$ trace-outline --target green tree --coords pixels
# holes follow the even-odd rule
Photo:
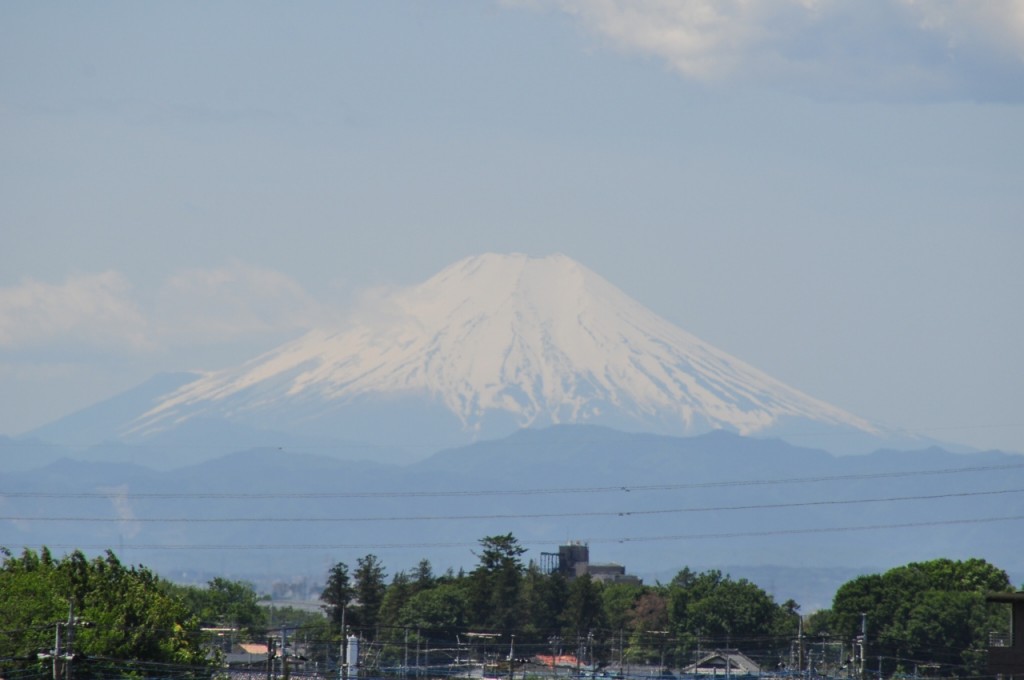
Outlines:
[[[436,579],[433,573],[432,566],[429,560],[425,559],[421,559],[412,575],[414,587],[417,592],[431,587],[435,584]]]
[[[206,588],[171,585],[167,587],[168,592],[182,599],[192,612],[197,616],[204,627],[229,627],[238,628],[247,636],[253,638],[260,637],[266,633],[267,613],[259,603],[260,598],[252,584],[244,581],[234,581],[217,577],[208,582]]]
[[[867,631],[867,656],[883,657],[882,672],[906,670],[915,659],[939,662],[941,675],[981,674],[984,669],[984,652],[989,631],[1005,630],[1007,622],[997,607],[985,602],[985,593],[1012,590],[1008,576],[1005,572],[979,559],[960,561],[939,559],[895,568],[884,573],[858,577],[840,587],[835,596],[829,617],[833,634],[842,639],[852,639],[861,633],[862,622]]]
[[[0,658],[20,659],[26,670],[43,668],[35,656],[39,649],[52,649],[58,624],[65,641],[73,638],[74,652],[85,657],[75,662],[75,677],[86,678],[124,672],[124,668],[131,663],[137,676],[150,675],[143,663],[175,664],[188,667],[185,674],[202,675],[201,669],[209,666],[199,622],[181,599],[170,594],[164,582],[146,567],[125,567],[111,551],[90,561],[79,550],[62,559],[54,559],[45,548],[40,555],[26,549],[19,558],[7,552],[0,573],[0,617],[6,628],[18,634],[0,636]],[[67,621],[73,613],[75,623],[68,626]],[[166,669],[152,672],[165,675]]]
[[[568,596],[561,617],[563,637],[569,639],[586,640],[588,662],[593,663],[607,659],[608,655],[607,643],[609,638],[604,613],[601,584],[589,575],[583,575],[572,580],[569,585]]]
[[[569,585],[566,603],[560,618],[563,625],[563,633],[567,635],[584,635],[597,630],[604,630],[606,626],[602,595],[602,586],[589,575],[584,575],[572,580]]]
[[[627,613],[626,629],[630,631],[629,643],[624,656],[634,663],[652,663],[659,661],[667,642],[665,637],[669,628],[668,604],[667,593],[663,587],[640,589]]]
[[[813,612],[804,618],[804,631],[806,635],[814,637],[830,637],[831,633],[834,628],[833,622],[832,611],[828,609]],[[792,628],[786,632],[792,635]]]
[[[461,584],[450,583],[439,585],[433,588],[422,590],[412,595],[402,608],[400,616],[400,622],[402,626],[424,632],[440,638],[452,640],[460,633],[464,631],[467,623],[468,604],[465,591]]]
[[[890,636],[901,638],[906,649],[911,650],[911,657],[916,659],[919,650],[930,650],[929,659],[953,668],[963,665],[980,672],[985,663],[987,651],[987,634],[991,628],[986,610],[985,595],[981,592],[929,591],[924,593],[909,613],[905,621],[893,625]]]
[[[348,625],[347,618],[347,610],[353,598],[353,589],[350,582],[348,566],[343,562],[337,562],[329,571],[326,584],[320,596],[320,600],[325,604],[321,605],[333,627],[338,631],[343,638],[345,631],[341,628]]]
[[[510,632],[520,628],[523,608],[520,598],[524,567],[520,558],[526,551],[511,533],[504,535],[488,536],[480,540],[481,552],[477,554],[479,564],[469,576],[469,593],[471,622],[475,626]]]
[[[376,639],[381,605],[384,599],[387,588],[386,583],[386,575],[383,565],[373,553],[357,559],[357,567],[354,573],[354,595],[357,603],[351,608],[353,616],[352,624],[360,629],[363,636],[370,640]]]
[[[602,590],[602,600],[605,621],[612,632],[629,632],[634,628],[633,611],[638,599],[648,590],[641,585],[634,583],[607,583]]]
[[[561,616],[568,598],[569,587],[567,579],[559,573],[544,574],[535,563],[531,562],[524,574],[522,585],[522,598],[525,603],[526,621],[517,640],[525,644],[539,644],[548,645],[552,633],[561,628]]]
[[[416,592],[414,583],[406,572],[399,570],[393,577],[383,596],[379,613],[379,624],[384,629],[392,629],[401,625],[400,618],[400,612],[411,596]]]
[[[678,643],[676,654],[689,655],[702,638],[719,647],[740,647],[749,652],[765,655],[784,642],[772,636],[777,627],[781,609],[768,594],[755,584],[745,579],[734,580],[715,569],[698,574],[684,568],[669,585],[669,621]]]

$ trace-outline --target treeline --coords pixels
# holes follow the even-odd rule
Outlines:
[[[596,665],[655,664],[678,670],[696,661],[704,651],[727,648],[740,650],[768,671],[811,667],[819,673],[846,674],[860,668],[882,676],[926,670],[933,675],[955,676],[984,674],[988,635],[1008,631],[1009,615],[1003,606],[986,603],[986,593],[1012,590],[1007,573],[979,559],[957,561],[942,559],[907,565],[882,574],[859,577],[841,586],[830,609],[803,616],[796,601],[777,602],[757,584],[712,570],[699,573],[684,568],[666,585],[606,584],[584,577],[571,579],[541,572],[535,563],[523,564],[523,550],[511,534],[481,539],[477,566],[469,573],[434,575],[425,560],[411,573],[396,573],[389,582],[380,561],[372,554],[359,559],[352,572],[344,562],[332,567],[321,599],[334,629],[345,628],[397,654],[411,634],[449,641],[468,631],[498,632],[506,643],[515,634],[515,646],[526,654],[554,654],[557,647]]]
[[[265,641],[286,627],[318,668],[337,668],[343,637],[358,635],[378,671],[409,664],[410,649],[423,650],[433,663],[451,662],[466,652],[468,640],[487,640],[495,651],[525,659],[537,655],[569,655],[590,666],[653,665],[679,670],[713,649],[738,649],[770,671],[799,668],[833,675],[859,667],[884,676],[912,672],[925,664],[931,676],[983,675],[988,633],[1008,631],[1008,613],[985,600],[985,593],[1012,590],[1007,573],[981,560],[933,560],[854,579],[838,589],[831,609],[804,615],[794,600],[778,603],[756,584],[712,570],[698,573],[684,568],[667,584],[602,583],[585,576],[571,580],[524,561],[525,550],[511,534],[481,538],[475,567],[469,572],[435,574],[425,559],[414,569],[389,575],[378,557],[369,553],[351,565],[339,561],[329,571],[321,598],[323,614],[267,606],[249,583],[214,578],[205,588],[170,584],[144,567],[124,566],[112,552],[89,561],[79,551],[57,560],[47,550],[5,554],[0,579],[0,677],[49,677],[57,657],[75,655],[75,678],[106,677],[115,670],[143,677],[208,677],[222,660],[212,649],[215,636],[229,630],[232,639]]]
[[[68,669],[75,668],[74,677],[121,677],[125,675],[156,676],[166,667],[184,669],[181,674],[208,677],[211,664],[200,629],[200,620],[183,599],[168,590],[168,584],[145,567],[126,567],[111,553],[89,560],[78,550],[58,560],[45,548],[39,553],[26,549],[18,557],[5,550],[0,584],[0,676],[7,678],[71,677]]]
[[[397,649],[411,636],[451,641],[469,632],[497,634],[507,647],[515,634],[515,649],[524,655],[562,653],[576,655],[585,647],[584,662],[647,664],[683,665],[699,648],[740,647],[756,655],[773,654],[780,643],[787,648],[798,627],[797,603],[776,604],[769,595],[748,580],[734,580],[714,570],[699,574],[684,569],[668,585],[604,584],[587,576],[571,579],[542,572],[535,563],[523,564],[523,549],[511,534],[481,539],[477,567],[468,573],[433,575],[429,562],[423,561],[412,573],[397,573],[389,582],[381,564],[373,554],[359,559],[353,571],[344,562],[333,566],[321,597],[331,625],[338,630],[343,626],[368,641]]]

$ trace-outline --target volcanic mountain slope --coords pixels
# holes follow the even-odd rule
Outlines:
[[[789,387],[669,323],[579,263],[562,255],[539,258],[516,255],[485,254],[456,262],[422,284],[384,296],[372,310],[339,330],[318,329],[237,367],[207,374],[156,401],[154,407],[122,428],[120,436],[139,440],[197,418],[217,417],[255,426],[360,439],[437,446],[506,434],[518,428],[561,423],[590,423],[672,434],[694,434],[720,428],[746,435],[784,434],[786,428],[844,434],[845,443],[864,436],[877,444],[881,431],[868,422]]]

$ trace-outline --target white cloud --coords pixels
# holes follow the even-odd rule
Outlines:
[[[618,0],[553,0],[549,3],[577,18],[594,31],[606,37],[618,47],[659,55],[682,74],[697,78],[708,78],[721,76],[739,67],[744,55],[756,44],[766,39],[764,13],[768,3],[737,0],[691,0],[687,1],[655,0],[624,1]]]
[[[16,349],[61,343],[71,343],[90,347],[144,349],[150,345],[147,335],[145,318],[131,298],[131,285],[121,274],[109,272],[69,277],[64,283],[52,284],[29,280],[17,286],[0,288],[0,349]]]
[[[922,30],[942,35],[951,52],[961,49],[989,49],[1014,56],[1024,67],[1024,0],[901,0],[919,17],[918,25]]]
[[[212,344],[232,341],[248,336],[301,331],[330,322],[334,313],[316,301],[295,281],[282,273],[237,262],[218,269],[190,270],[178,273],[163,284],[158,294],[155,308],[162,340],[171,344]]]
[[[729,0],[505,0],[505,5],[552,9],[569,14],[618,49],[657,56],[685,77],[697,80],[745,79],[848,96],[976,96],[1018,99],[1024,96],[1017,86],[1024,84],[1024,0]]]
[[[297,282],[278,272],[235,262],[220,268],[182,271],[167,279],[151,300],[138,294],[122,273],[110,272],[73,276],[58,284],[30,280],[16,286],[0,288],[0,351],[53,350],[124,351],[143,352],[231,343],[237,340],[293,333],[333,321],[333,313],[310,296]]]

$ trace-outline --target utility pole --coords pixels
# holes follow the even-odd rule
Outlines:
[[[288,657],[287,628],[282,627],[281,631],[282,643],[282,676],[283,680],[289,680]]]
[[[267,680],[273,680],[273,670],[275,655],[275,647],[276,641],[271,637],[267,637]]]
[[[60,661],[62,652],[61,641],[61,629],[64,623],[59,621],[55,625],[55,636],[54,647],[52,652],[53,670],[53,680],[61,680],[62,667]]]
[[[825,667],[826,661],[826,639],[824,634],[822,634],[821,643],[821,662],[822,667]]]
[[[804,648],[803,625],[803,617],[798,615],[797,665],[797,669],[800,674],[803,674],[804,666]]]
[[[64,657],[64,675],[66,680],[71,680],[71,663],[73,655],[73,645],[75,620],[73,612],[73,601],[69,601],[69,608],[68,619],[65,631],[65,647],[66,651]]]
[[[347,603],[343,603],[342,607],[341,628],[341,639],[339,653],[339,680],[346,680],[347,676],[347,641],[346,622]]]
[[[623,631],[620,627],[619,636],[619,671],[621,675],[624,667],[624,644]]]
[[[515,663],[514,648],[515,634],[511,634],[510,645],[510,649],[508,658],[509,664],[509,680],[514,680],[514,667]]]
[[[74,637],[74,628],[78,625],[91,627],[94,623],[78,619],[74,615],[73,602],[69,602],[69,611],[67,621],[55,621],[54,645],[49,654],[41,653],[37,657],[43,659],[52,658],[52,680],[72,680],[71,663],[74,657],[73,649]]]
[[[862,613],[862,617],[861,634],[859,642],[860,644],[860,661],[859,668],[861,680],[865,680],[866,676],[866,672],[865,661],[867,648],[866,625],[866,613]]]

